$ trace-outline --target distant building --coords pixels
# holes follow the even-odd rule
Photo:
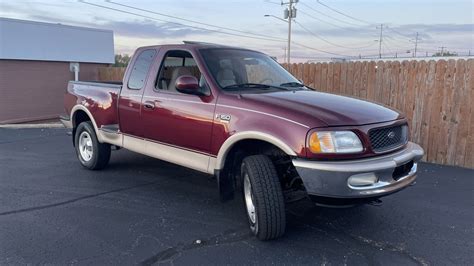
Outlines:
[[[4,18],[0,18],[0,123],[16,123],[56,118],[64,112],[63,103],[63,97],[69,80],[75,79],[75,74],[79,80],[98,80],[98,68],[114,63],[114,54],[113,31],[97,29]]]

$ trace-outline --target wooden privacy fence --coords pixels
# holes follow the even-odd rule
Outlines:
[[[290,70],[295,76],[311,87],[321,91],[351,96],[369,100],[389,106],[399,110],[407,116],[410,126],[411,140],[421,145],[425,151],[424,161],[474,168],[474,59],[459,60],[419,61],[394,61],[300,64],[292,64]]]
[[[291,64],[289,71],[307,85],[319,91],[351,96],[369,100],[395,108],[406,114],[409,122],[411,134],[411,140],[421,145],[425,150],[424,161],[474,168],[474,59],[459,60],[419,61],[390,61],[334,63],[321,63]],[[100,80],[120,80],[124,72],[124,68],[104,68],[99,71]]]
[[[99,81],[122,81],[126,68],[124,67],[100,67],[98,73]]]

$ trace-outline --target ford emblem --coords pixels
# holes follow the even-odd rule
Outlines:
[[[394,131],[390,131],[387,135],[388,138],[393,139],[396,135]]]

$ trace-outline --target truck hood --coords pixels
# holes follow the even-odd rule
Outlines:
[[[297,91],[277,92],[258,94],[246,94],[242,97],[261,107],[266,106],[266,110],[276,113],[282,116],[289,116],[294,120],[303,122],[313,127],[325,126],[320,124],[325,122],[326,126],[352,126],[393,121],[404,117],[398,112],[378,104],[353,98],[326,93],[304,90]]]

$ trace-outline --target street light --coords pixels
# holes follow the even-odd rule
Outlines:
[[[286,23],[290,23],[286,20],[285,20],[273,15],[265,14],[264,17],[272,17],[276,19],[280,20]]]
[[[284,21],[289,24],[288,25],[288,30],[287,51],[287,60],[288,68],[290,68],[290,56],[291,36],[291,25],[292,19],[296,17],[296,9],[293,5],[299,2],[297,1],[299,0],[288,0],[290,1],[285,3],[283,2],[280,4],[284,5],[288,5],[287,9],[284,10],[284,18],[286,19],[282,19],[273,15],[263,15],[266,17],[271,17]]]

